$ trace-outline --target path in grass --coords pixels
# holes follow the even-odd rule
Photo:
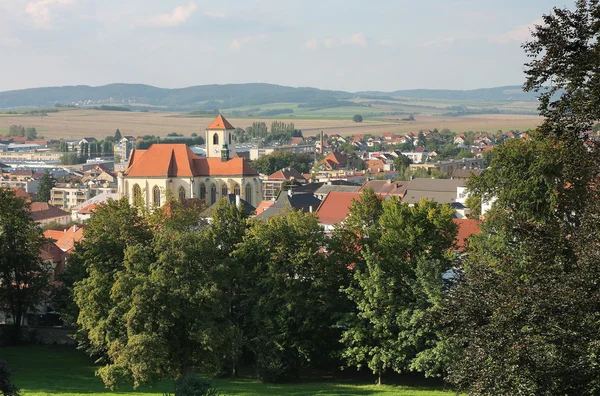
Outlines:
[[[21,388],[24,396],[58,395],[75,396],[112,395],[148,395],[160,396],[173,390],[172,383],[164,381],[153,388],[143,387],[135,391],[130,387],[124,387],[115,392],[105,389],[100,379],[94,376],[95,367],[92,360],[82,353],[69,347],[57,346],[24,346],[24,347],[0,348],[0,359],[7,360],[11,369],[15,371],[14,376],[15,383]],[[250,396],[284,395],[289,396],[317,395],[398,396],[419,396],[450,395],[454,393],[427,387],[395,385],[376,386],[353,381],[315,382],[279,385],[264,384],[252,379],[215,379],[212,384],[227,395]]]

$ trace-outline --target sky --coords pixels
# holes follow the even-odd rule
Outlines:
[[[72,85],[102,85],[112,83],[140,83],[167,88],[185,87],[194,85],[261,82],[291,86],[352,91],[368,90],[391,91],[403,89],[469,89],[522,84],[524,64],[527,59],[520,45],[530,38],[530,28],[555,7],[573,6],[573,0],[275,0],[0,0],[0,91],[37,87]]]

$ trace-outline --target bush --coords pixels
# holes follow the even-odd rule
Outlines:
[[[222,395],[216,389],[212,388],[210,382],[204,379],[200,376],[195,374],[189,374],[182,378],[181,380],[177,381],[176,387],[176,391],[175,396],[215,396]]]
[[[359,123],[363,121],[363,119],[362,115],[358,114],[353,116],[353,121]]]
[[[266,353],[257,355],[256,367],[257,375],[262,382],[269,383],[276,383],[285,381],[292,378],[290,365],[278,354],[274,353]]]
[[[6,361],[0,360],[0,394],[7,396],[20,396],[19,390],[12,382],[10,378],[12,373],[9,369]]]

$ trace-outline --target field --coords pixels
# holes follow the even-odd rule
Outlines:
[[[94,376],[95,368],[92,361],[82,353],[69,347],[57,346],[26,346],[0,349],[0,358],[8,361],[9,366],[14,372],[14,382],[21,388],[23,396],[37,396],[58,394],[69,396],[120,395],[159,396],[174,390],[171,382],[160,383],[154,388],[144,387],[134,391],[129,387],[121,388],[115,392],[105,389],[100,379]],[[376,386],[349,380],[305,382],[281,385],[264,385],[255,379],[217,379],[212,381],[213,385],[226,395],[253,396],[287,395],[292,396],[314,395],[375,396],[436,396],[451,395],[455,392],[442,390],[438,387],[407,382],[400,384]]]
[[[0,131],[6,131],[10,125],[22,125],[26,127],[35,127],[41,135],[48,139],[77,139],[85,137],[102,138],[113,134],[117,128],[125,135],[139,136],[144,135],[166,136],[170,131],[188,135],[194,132],[202,136],[207,125],[212,121],[213,117],[202,117],[166,112],[130,112],[87,110],[66,110],[44,116],[18,115],[0,115]],[[241,118],[227,117],[234,126],[244,128],[256,121],[264,121],[269,125],[275,119],[294,123],[297,128],[302,130],[305,136],[316,135],[322,130],[329,134],[351,135],[359,133],[381,134],[385,132],[405,133],[422,129],[447,128],[454,132],[475,131],[490,131],[517,129],[524,130],[537,127],[541,121],[541,117],[526,115],[483,115],[456,117],[424,115],[418,115],[415,122],[401,121],[402,116],[395,116],[365,119],[362,123],[354,123],[351,119],[357,108],[351,107],[349,113],[339,114],[335,112],[347,112],[349,108],[329,109],[315,118],[277,117],[268,118],[248,117]]]

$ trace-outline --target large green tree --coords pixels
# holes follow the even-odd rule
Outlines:
[[[452,262],[451,248],[456,234],[456,226],[452,220],[454,209],[429,201],[422,201],[412,207],[394,198],[383,203],[383,211],[377,222],[378,233],[376,239],[364,245],[361,252],[364,262],[358,261],[353,271],[353,282],[344,290],[355,306],[355,312],[347,317],[343,323],[346,328],[342,338],[345,348],[343,355],[349,366],[367,367],[377,375],[379,384],[383,374],[389,370],[400,372],[411,370],[430,371],[430,349],[435,346],[436,336],[424,317],[426,313],[438,304],[443,295],[444,283],[443,274],[450,269]]]
[[[23,317],[29,310],[34,309],[45,299],[48,290],[49,268],[40,258],[40,250],[45,241],[40,227],[32,219],[28,202],[16,196],[13,190],[5,188],[0,188],[0,308],[9,312],[13,319],[13,326],[12,341],[16,343],[20,337],[20,328]]]
[[[246,306],[249,316],[245,335],[249,341],[248,345],[255,354],[258,374],[264,381],[277,381],[298,375],[298,370],[304,366],[326,362],[337,348],[339,331],[335,326],[339,313],[346,304],[339,290],[340,282],[347,273],[347,267],[328,259],[325,248],[327,244],[322,230],[315,215],[292,211],[284,215],[277,216],[264,222],[255,221],[234,253],[235,257],[244,262],[246,269],[245,279],[248,284],[245,292]]]
[[[42,202],[49,202],[52,188],[56,185],[56,181],[52,175],[47,171],[42,175],[39,181],[37,197],[37,201]]]
[[[253,161],[251,165],[257,171],[264,174],[269,175],[283,168],[293,168],[302,173],[309,173],[315,158],[308,154],[298,154],[287,151],[276,151],[271,154],[263,156]]]

